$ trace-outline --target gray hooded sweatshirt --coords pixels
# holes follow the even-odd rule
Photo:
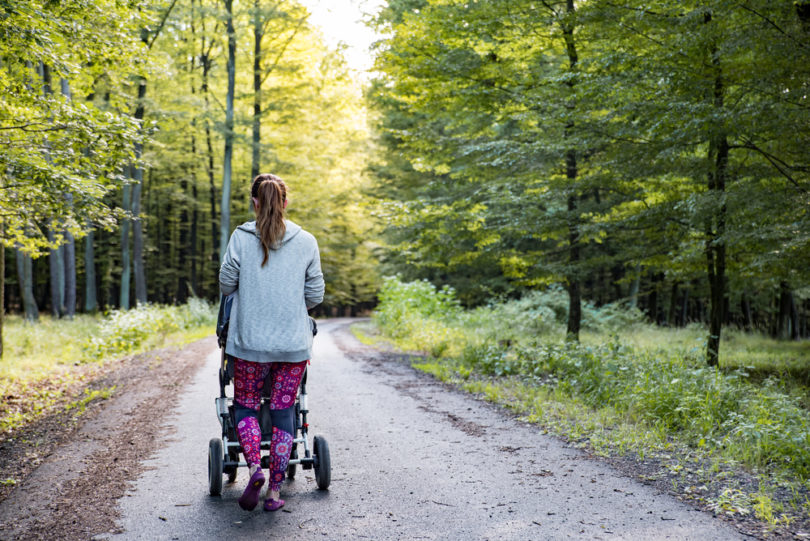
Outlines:
[[[307,310],[323,302],[324,284],[316,238],[288,219],[285,234],[279,249],[269,250],[267,263],[262,267],[263,252],[254,221],[244,223],[233,232],[221,265],[219,278],[221,291],[226,295],[234,294],[228,337],[225,350],[227,354],[252,362],[300,362],[311,358],[312,332]]]

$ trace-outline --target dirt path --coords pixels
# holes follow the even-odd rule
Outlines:
[[[71,415],[61,411],[43,419],[1,444],[3,478],[31,470],[0,504],[0,540],[25,539],[85,540],[101,532],[118,531],[119,510],[116,500],[124,495],[128,480],[133,480],[144,471],[142,460],[153,452],[165,437],[165,419],[160,412],[169,411],[180,401],[179,393],[197,372],[216,343],[212,337],[188,345],[181,350],[165,349],[124,359],[91,384],[96,389],[116,387],[111,399],[92,403],[79,424],[72,422]]]
[[[279,513],[244,512],[235,505],[247,476],[242,469],[235,485],[225,485],[221,498],[207,496],[206,462],[208,438],[220,434],[213,407],[218,353],[212,348],[205,365],[184,392],[181,404],[171,409],[168,430],[162,433],[160,447],[120,503],[122,533],[97,536],[112,540],[257,539],[405,539],[500,540],[521,539],[743,539],[732,527],[616,472],[608,466],[489,405],[416,372],[395,356],[378,354],[358,344],[347,331],[347,322],[338,320],[322,323],[309,381],[311,418],[314,434],[325,434],[332,450],[333,482],[328,493],[316,490],[312,472],[302,472],[282,489],[288,505]],[[111,523],[97,533],[115,529]]]

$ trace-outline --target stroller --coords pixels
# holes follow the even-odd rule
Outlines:
[[[227,476],[228,484],[235,481],[238,467],[246,467],[247,463],[239,460],[239,455],[242,450],[237,438],[233,398],[226,395],[226,388],[234,377],[233,358],[224,352],[233,297],[223,295],[221,299],[217,327],[218,342],[221,349],[221,365],[219,371],[220,394],[215,400],[217,414],[221,425],[222,433],[221,438],[212,438],[209,442],[208,471],[210,496],[221,495],[223,475]],[[305,470],[314,469],[316,484],[319,489],[326,490],[331,483],[331,469],[329,449],[326,439],[321,436],[315,436],[310,449],[307,437],[309,426],[307,420],[307,396],[306,392],[307,370],[302,378],[297,399],[294,406],[295,420],[295,430],[290,459],[286,474],[289,479],[293,479],[298,465]],[[258,418],[262,433],[261,450],[269,450],[272,432],[272,426],[269,408],[269,397],[263,396]],[[261,467],[265,469],[269,468],[270,462],[269,454],[261,457]],[[314,319],[311,319],[313,335],[317,334],[317,326]],[[299,457],[299,445],[303,447]]]

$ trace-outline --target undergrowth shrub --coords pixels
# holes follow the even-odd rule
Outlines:
[[[214,308],[202,299],[192,298],[186,305],[178,306],[140,305],[127,311],[115,310],[99,326],[97,334],[88,340],[85,346],[85,355],[90,359],[135,351],[145,342],[161,338],[171,333],[205,325],[213,325],[217,319]]]
[[[773,380],[762,386],[749,382],[744,371],[738,370],[728,372],[712,367],[696,365],[681,358],[657,356],[622,347],[615,343],[597,347],[588,347],[575,344],[548,344],[528,346],[505,347],[494,344],[469,345],[459,358],[460,363],[483,375],[498,376],[518,376],[546,384],[551,381],[558,389],[595,409],[609,407],[634,419],[660,427],[692,446],[713,448],[725,452],[729,457],[754,467],[769,467],[796,475],[803,479],[810,479],[810,417],[797,397],[791,396]]]
[[[539,336],[549,336],[561,330],[567,322],[569,296],[561,286],[552,286],[547,289],[527,292],[521,298],[474,309],[461,315],[462,320],[469,330],[477,329],[481,334],[503,341],[512,341],[529,339]],[[594,332],[611,333],[643,322],[643,314],[637,309],[624,307],[619,303],[609,304],[599,307],[587,302],[583,302],[583,309],[582,329]]]
[[[424,351],[435,356],[440,356],[450,350],[454,345],[463,344],[463,336],[452,323],[462,311],[451,287],[436,289],[434,285],[427,281],[419,281],[404,283],[395,277],[386,277],[379,294],[380,303],[373,318],[386,335],[399,340],[405,349]]]
[[[205,300],[197,297],[191,297],[185,305],[177,306],[183,319],[182,328],[189,329],[197,327],[210,326],[216,324],[218,308]]]
[[[426,280],[403,283],[396,277],[386,277],[379,293],[379,304],[374,317],[379,326],[392,336],[401,336],[407,334],[405,330],[412,319],[423,320],[429,319],[446,320],[451,318],[459,313],[460,308],[453,289],[446,286],[440,290]]]

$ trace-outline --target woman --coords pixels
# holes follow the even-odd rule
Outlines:
[[[287,203],[285,183],[272,174],[260,174],[253,180],[251,191],[256,220],[240,225],[231,236],[221,267],[219,280],[222,293],[228,295],[236,291],[225,352],[234,357],[234,399],[238,438],[250,471],[250,480],[238,503],[243,509],[252,510],[258,503],[261,489],[266,480],[260,465],[261,430],[257,418],[264,381],[273,385],[270,395],[270,409],[273,428],[270,453],[271,458],[270,479],[264,509],[272,512],[281,508],[280,489],[288,463],[295,431],[294,406],[296,394],[307,363],[311,356],[312,330],[307,311],[323,301],[324,285],[317,242],[312,235],[283,217]]]

